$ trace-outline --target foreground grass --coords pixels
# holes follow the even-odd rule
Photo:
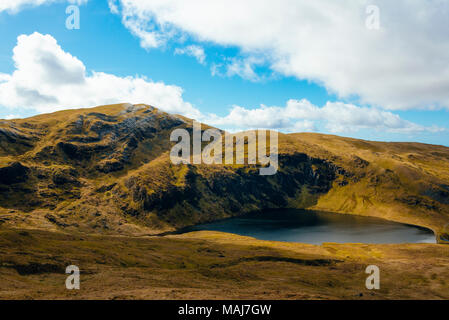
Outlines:
[[[266,299],[449,299],[449,246],[424,244],[396,245],[326,244],[319,246],[302,244],[262,241],[250,238],[215,232],[198,232],[174,236],[142,238],[76,235],[28,230],[0,229],[0,299]],[[370,291],[365,288],[365,268],[371,264],[379,265],[381,272],[381,290]],[[74,264],[81,268],[81,289],[72,291],[65,289],[65,267]]]

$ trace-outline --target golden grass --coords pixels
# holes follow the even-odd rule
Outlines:
[[[424,244],[406,245],[326,244],[320,246],[264,241],[217,232],[200,232],[175,236],[142,238],[53,233],[40,231],[0,229],[0,276],[2,280],[0,299],[329,299],[449,299],[449,246]],[[65,290],[65,267],[73,263],[81,268],[81,289],[73,291]],[[379,265],[381,272],[381,290],[368,291],[365,286],[365,268],[371,264]]]

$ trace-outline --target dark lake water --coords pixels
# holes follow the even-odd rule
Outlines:
[[[315,244],[321,244],[325,242],[348,243],[375,243],[379,244],[392,243],[436,243],[435,236],[431,230],[409,225],[392,222],[383,219],[305,210],[275,210],[277,211],[262,212],[195,226],[182,230],[185,232],[205,230],[214,231],[219,231],[257,238],[257,239]]]

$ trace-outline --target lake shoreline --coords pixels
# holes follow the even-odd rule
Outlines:
[[[393,229],[396,228],[397,236],[406,237],[413,239],[410,234],[408,236],[404,229],[409,228],[411,232],[418,230],[421,234],[428,233],[427,238],[423,243],[438,243],[438,237],[432,229],[422,226],[398,222],[376,217],[337,213],[318,210],[288,209],[282,209],[280,210],[265,210],[252,212],[241,216],[234,217],[212,221],[181,228],[177,230],[160,234],[158,236],[173,235],[177,235],[197,231],[216,231],[245,236],[253,237],[260,240],[277,241],[316,244],[321,244],[317,242],[286,240],[282,238],[261,238],[255,235],[237,230],[231,230],[226,224],[232,224],[234,220],[244,224],[246,220],[259,224],[261,228],[267,228],[271,224],[278,224],[286,218],[291,218],[291,214],[295,219],[297,214],[301,214],[302,221],[293,221],[300,232],[302,227],[307,228],[307,224],[314,218],[328,224],[336,221],[337,225],[342,224],[354,224],[352,225],[346,225],[347,229],[342,232],[356,232],[350,228],[368,227],[366,231],[370,231],[370,225],[374,226]],[[337,243],[363,243],[382,244],[421,243],[417,241],[418,235],[417,233],[415,241],[404,241],[398,242],[393,237],[391,242],[383,242],[373,241],[369,242],[361,241],[342,241]],[[261,223],[262,220],[267,218],[268,213],[269,219]],[[371,230],[371,232],[380,232],[377,230]],[[430,241],[428,237],[432,237],[433,241]],[[325,240],[322,242],[329,242]]]

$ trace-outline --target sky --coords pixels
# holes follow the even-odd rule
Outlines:
[[[0,0],[0,118],[14,119],[71,108],[82,108],[115,103],[146,103],[171,113],[176,113],[231,131],[261,128],[274,129],[284,132],[317,132],[379,141],[414,141],[449,146],[449,1],[441,0],[356,0],[349,2],[330,0],[248,0],[242,1],[202,0]]]

